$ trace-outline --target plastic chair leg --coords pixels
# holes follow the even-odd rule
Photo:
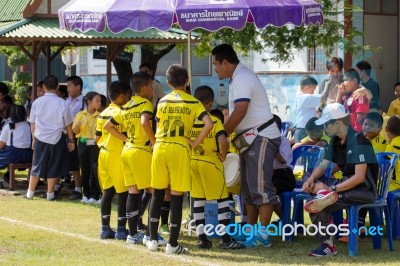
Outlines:
[[[384,209],[385,217],[386,227],[388,242],[389,247],[390,251],[394,251],[393,234],[392,229],[393,231],[393,226],[391,223],[391,216],[390,211],[388,206],[385,206]]]
[[[370,221],[371,225],[374,226],[380,226],[380,220],[381,212],[380,208],[372,208],[374,209],[369,209]],[[381,249],[381,236],[377,233],[374,235],[372,235],[373,244],[373,248],[376,249]]]

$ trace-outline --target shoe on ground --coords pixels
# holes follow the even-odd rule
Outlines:
[[[158,244],[159,246],[163,246],[167,245],[168,242],[159,234],[158,235]],[[150,241],[150,236],[145,235],[143,239],[143,245],[147,245],[145,244]]]
[[[81,200],[82,198],[82,193],[75,191],[73,191],[72,194],[69,199],[72,200]]]
[[[47,199],[47,195],[46,198],[46,200],[49,201],[60,201],[61,199],[62,198],[57,195],[53,195],[55,196],[51,199]]]
[[[189,249],[181,246],[179,244],[175,247],[173,247],[168,243],[166,247],[166,253],[169,254],[181,254],[188,253],[189,251]]]
[[[338,198],[338,195],[336,191],[332,191],[324,190],[315,196],[314,199],[306,203],[304,207],[304,210],[310,213],[317,213],[321,211],[327,207],[328,206],[336,202]]]
[[[147,230],[148,228],[148,226],[144,224],[140,224],[142,225],[138,225],[137,228],[138,231],[142,231],[143,232]]]
[[[147,241],[145,245],[146,245],[147,248],[151,251],[156,251],[158,248],[158,241],[154,240],[150,240],[152,241]]]
[[[219,246],[222,249],[229,249],[233,250],[238,249],[245,249],[246,247],[245,245],[238,242],[232,239],[230,242],[221,242]]]
[[[83,196],[80,202],[83,203],[89,203],[89,198],[88,198],[85,196]]]
[[[129,235],[127,236],[126,243],[128,245],[139,244],[143,242],[143,240],[144,234],[141,232],[139,232],[133,236]]]
[[[98,200],[93,198],[89,198],[87,201],[87,203],[92,204],[96,204]]]
[[[270,247],[272,246],[270,238],[271,237],[263,238],[260,236],[255,236],[249,240],[247,240],[241,243],[242,244],[246,247],[256,247],[260,246],[265,247]]]
[[[167,224],[163,224],[165,225],[160,226],[158,232],[159,234],[163,234],[168,235],[170,234],[169,227]]]
[[[243,242],[246,241],[248,236],[245,235],[239,232],[240,233],[238,233],[232,237],[234,240]]]
[[[204,241],[200,240],[198,244],[198,247],[201,249],[208,249],[212,248],[212,243],[211,241],[207,239],[208,240]]]
[[[30,200],[33,200],[33,197],[28,197],[25,193],[22,197],[22,198]]]
[[[115,239],[120,240],[127,240],[127,238],[129,234],[129,233],[125,226],[121,227],[117,227],[117,230],[115,234]]]
[[[115,233],[116,235],[115,231],[110,228],[110,226],[102,226],[102,229],[100,233],[100,239],[115,239]]]
[[[335,255],[337,254],[337,250],[336,250],[335,246],[330,246],[330,245],[326,243],[322,243],[319,247],[313,250],[308,253],[309,256],[315,256],[320,257],[324,256]]]

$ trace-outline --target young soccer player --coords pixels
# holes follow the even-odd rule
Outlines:
[[[392,152],[396,153],[400,155],[400,117],[399,115],[395,115],[391,117],[390,117],[387,123],[386,129],[388,136],[390,140],[390,144],[387,145],[386,152]],[[398,160],[395,167],[395,171],[394,171],[392,180],[390,182],[389,191],[398,190],[400,189],[400,160]]]
[[[72,128],[74,133],[79,140],[78,143],[78,153],[81,172],[83,191],[82,203],[89,203],[100,204],[99,200],[101,192],[96,169],[98,165],[99,148],[96,144],[94,140],[96,129],[96,123],[100,114],[98,111],[101,105],[101,98],[99,94],[95,92],[89,92],[84,96],[83,100],[86,106],[82,111],[76,114]]]
[[[100,239],[107,239],[114,238],[120,240],[126,240],[127,236],[126,225],[126,204],[128,193],[128,188],[125,184],[122,170],[121,153],[124,145],[122,141],[111,134],[103,128],[106,122],[120,111],[121,106],[127,102],[130,89],[129,85],[119,81],[115,81],[111,83],[108,93],[112,103],[102,112],[97,120],[96,133],[95,140],[100,148],[98,163],[98,174],[100,183],[103,190],[103,195],[101,199],[101,215],[102,229],[100,235]],[[118,223],[117,232],[113,231],[110,227],[111,206],[113,197],[117,192],[118,196]],[[123,132],[123,128],[119,126],[115,127],[121,132]]]
[[[70,152],[75,149],[74,138],[72,130],[72,125],[73,119],[69,109],[65,101],[56,95],[56,91],[58,86],[58,78],[52,75],[50,75],[45,78],[43,83],[45,94],[33,102],[29,121],[31,124],[31,130],[33,134],[32,141],[32,148],[34,151],[30,181],[28,190],[25,196],[29,199],[33,198],[35,190],[40,178],[47,178],[47,200],[55,200],[54,190],[60,176],[64,176],[68,172],[67,157],[67,147]],[[68,139],[68,145],[66,145],[66,140],[62,130],[67,127]]]
[[[397,98],[391,102],[389,107],[387,113],[388,116],[399,115],[400,113],[400,82],[396,82],[394,86],[394,93]]]
[[[192,188],[190,193],[194,200],[194,217],[200,241],[198,247],[203,249],[212,248],[212,242],[208,240],[206,234],[204,233],[205,217],[204,213],[206,200],[217,200],[218,204],[218,219],[219,223],[225,226],[229,225],[231,216],[229,205],[228,191],[225,183],[223,162],[226,158],[229,146],[224,128],[220,119],[215,116],[210,116],[214,126],[207,136],[197,148],[193,149],[191,159]],[[207,112],[210,112],[214,101],[214,92],[209,86],[200,86],[195,90],[194,97],[198,99],[204,106]],[[246,247],[232,239],[228,234],[224,234],[219,248],[226,249],[241,249]],[[196,120],[190,132],[190,139],[194,141],[201,131],[204,125],[202,121]]]
[[[186,86],[188,82],[188,73],[186,69],[179,65],[175,64],[169,67],[166,74],[168,84],[173,91],[161,99],[158,106],[156,118],[158,122],[156,134],[156,143],[153,150],[152,165],[151,170],[152,176],[152,180],[151,184],[154,190],[150,208],[150,223],[149,225],[151,241],[145,242],[149,250],[154,251],[158,248],[157,233],[162,202],[164,198],[165,189],[170,185],[171,193],[170,235],[166,250],[166,254],[178,254],[188,252],[188,249],[183,247],[178,244],[178,240],[182,216],[183,193],[189,191],[191,187],[190,174],[190,155],[191,151],[190,146],[195,149],[207,135],[213,127],[213,123],[210,118],[203,105],[194,97],[186,93]],[[200,120],[204,123],[204,127],[194,141],[189,140],[189,133],[196,119]]]
[[[137,244],[142,242],[144,236],[142,232],[138,232],[137,228],[140,215],[141,192],[144,188],[150,193],[151,173],[151,163],[152,151],[151,147],[155,145],[155,138],[152,130],[150,121],[153,115],[153,108],[150,100],[153,95],[151,83],[151,76],[143,72],[136,72],[131,79],[131,85],[132,89],[135,94],[128,103],[124,105],[120,112],[107,121],[104,127],[107,130],[113,135],[125,143],[121,156],[125,185],[129,187],[129,192],[126,207],[126,214],[129,230],[129,234],[126,241],[127,244]],[[121,125],[127,130],[126,135],[122,134],[116,127]]]
[[[388,143],[380,134],[382,127],[383,123],[383,119],[380,113],[374,111],[368,113],[365,118],[362,128],[363,133],[366,138],[369,139],[373,147],[375,153],[384,152],[385,152]]]

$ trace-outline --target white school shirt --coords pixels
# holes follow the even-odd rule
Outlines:
[[[29,123],[26,121],[22,121],[24,122],[19,122],[15,124],[15,127],[12,131],[8,123],[3,129],[0,136],[0,140],[1,142],[5,142],[7,146],[11,146],[11,132],[13,132],[13,141],[12,146],[16,148],[20,148],[22,149],[31,147],[31,132]]]
[[[310,118],[315,117],[317,114],[316,109],[320,106],[321,98],[321,94],[309,94],[299,93],[296,98],[295,105],[295,109],[296,119],[295,126],[298,128],[305,128],[306,123],[308,122]]]
[[[254,72],[243,65],[244,64],[239,63],[236,68],[232,76],[229,86],[229,108],[230,114],[233,112],[235,103],[243,101],[248,101],[249,103],[248,109],[246,115],[240,123],[235,129],[236,134],[246,129],[258,127],[273,118],[273,116],[270,107],[268,96],[264,87],[259,79]],[[260,136],[267,137],[271,139],[280,137],[280,132],[275,123],[272,123],[271,125],[259,133]]]
[[[77,113],[81,111],[82,107],[83,107],[87,106],[85,104],[82,106],[84,96],[82,94],[75,98],[73,98],[69,97],[65,100],[70,109],[73,118],[74,117],[75,117]]]
[[[68,106],[67,105],[65,100],[59,97],[54,93],[50,93],[46,92],[42,97],[40,97],[33,102],[30,117],[28,121],[35,124],[35,129],[34,136],[39,140],[46,143],[51,144],[56,144],[60,140],[64,127],[68,125],[72,124],[73,120],[72,115]]]

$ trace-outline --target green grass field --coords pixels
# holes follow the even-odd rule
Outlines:
[[[389,252],[386,237],[382,241],[382,250],[373,250],[371,238],[360,239],[358,257],[347,257],[347,245],[337,242],[338,255],[324,258],[307,257],[307,251],[317,246],[316,238],[309,236],[299,236],[291,243],[284,242],[278,237],[272,237],[272,248],[255,248],[233,251],[225,251],[218,248],[218,240],[213,240],[214,248],[207,251],[199,250],[196,246],[197,241],[195,237],[182,235],[179,242],[190,249],[190,255],[166,255],[163,248],[156,252],[151,252],[141,245],[129,247],[122,241],[99,239],[100,221],[100,210],[98,206],[84,204],[67,200],[67,194],[62,201],[48,202],[36,196],[33,200],[24,199],[21,195],[12,195],[6,190],[0,190],[0,265],[124,265],[128,264],[143,265],[257,265],[265,264],[272,265],[342,265],[346,264],[363,265],[389,264],[398,265],[400,259],[399,242],[395,240],[395,252]],[[113,209],[111,226],[116,228],[116,212]],[[70,193],[68,189],[64,188],[65,193]],[[187,206],[184,214],[188,213]]]

